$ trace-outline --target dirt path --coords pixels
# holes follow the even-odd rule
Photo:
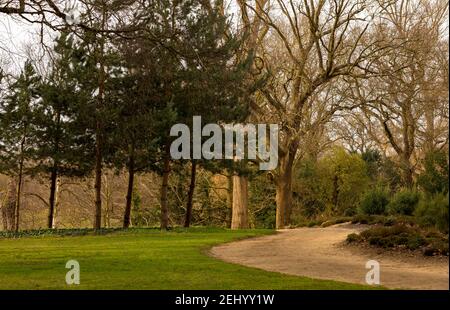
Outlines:
[[[366,262],[371,259],[376,260],[380,263],[380,279],[383,286],[390,288],[421,289],[449,289],[449,271],[448,258],[428,257],[419,257],[415,255],[399,254],[395,255],[370,249],[364,249],[343,245],[347,235],[361,230],[361,226],[353,225],[338,225],[333,227],[321,228],[302,228],[286,230],[280,230],[278,234],[239,241],[217,246],[211,249],[210,254],[215,257],[226,261],[267,270],[321,279],[326,279],[365,284],[365,276],[368,271],[365,267]]]

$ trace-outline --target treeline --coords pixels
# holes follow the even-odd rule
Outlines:
[[[5,81],[7,88],[2,90],[0,110],[0,171],[15,179],[11,183],[15,193],[14,202],[14,220],[5,228],[18,230],[23,180],[25,176],[45,175],[50,181],[48,227],[53,228],[57,181],[59,177],[81,177],[93,174],[95,178],[95,209],[94,228],[100,228],[102,217],[102,172],[105,167],[128,172],[128,186],[123,226],[129,227],[135,173],[154,171],[162,176],[161,203],[161,227],[168,228],[167,182],[171,167],[169,150],[170,144],[170,127],[177,123],[190,124],[193,115],[201,115],[204,121],[209,123],[240,121],[246,117],[245,98],[252,83],[245,87],[240,86],[248,70],[251,55],[237,59],[242,38],[229,32],[226,17],[217,9],[205,8],[201,1],[183,1],[177,4],[170,1],[154,1],[151,6],[141,8],[139,20],[131,22],[140,30],[133,33],[133,38],[109,37],[106,32],[108,20],[125,8],[94,3],[85,18],[93,22],[92,27],[106,31],[87,30],[78,32],[64,31],[57,38],[45,75],[37,72],[39,65],[27,60],[19,76]]]
[[[135,177],[152,173],[160,182],[158,215],[161,228],[166,229],[171,223],[188,227],[193,222],[204,225],[225,225],[237,228],[260,226],[281,228],[298,222],[298,217],[311,218],[327,215],[353,214],[365,209],[364,205],[383,205],[383,210],[368,213],[384,213],[389,200],[399,192],[407,191],[412,195],[447,195],[448,188],[442,180],[448,173],[448,39],[445,34],[448,9],[445,1],[333,1],[257,0],[253,3],[237,0],[233,10],[226,8],[223,1],[180,0],[155,0],[151,1],[80,1],[79,16],[75,18],[51,0],[46,12],[64,20],[62,24],[39,19],[35,21],[56,31],[57,37],[47,61],[28,58],[19,74],[2,73],[0,100],[0,173],[11,177],[8,188],[3,190],[2,215],[5,230],[19,230],[22,190],[25,178],[49,180],[47,228],[54,227],[59,180],[93,178],[94,195],[94,229],[101,229],[105,208],[102,177],[106,170],[127,175],[122,227],[129,228],[134,208],[140,204]],[[171,141],[170,127],[178,122],[191,126],[194,115],[201,115],[203,123],[273,123],[279,125],[278,167],[274,171],[260,172],[255,161],[172,160],[169,153]],[[171,195],[175,181],[179,192],[186,195],[181,210]],[[226,188],[224,200],[210,195],[214,184]],[[199,200],[212,211],[199,217],[193,203]],[[198,173],[209,175],[199,185]],[[0,14],[14,15],[22,12],[7,10]],[[224,180],[209,182],[218,175],[225,175]]]

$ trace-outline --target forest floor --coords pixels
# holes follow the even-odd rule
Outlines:
[[[271,271],[300,276],[364,284],[366,274],[369,270],[365,268],[367,260],[377,260],[380,265],[380,277],[381,285],[390,288],[415,289],[449,289],[449,264],[448,257],[426,257],[412,253],[397,253],[390,251],[347,245],[345,241],[348,234],[363,231],[368,226],[362,225],[341,224],[323,228],[303,228],[280,230],[277,234],[239,241],[213,247],[209,255],[226,261]]]
[[[273,230],[244,230],[236,231],[214,228],[192,228],[188,229],[174,229],[168,232],[162,232],[157,229],[140,229],[114,232],[103,235],[65,236],[25,236],[18,238],[0,238],[0,289],[176,289],[180,290],[197,289],[252,289],[256,290],[269,289],[372,289],[370,286],[326,280],[320,280],[271,272],[229,263],[210,257],[206,253],[212,246],[245,238],[273,234]],[[67,260],[78,260],[80,267],[80,285],[66,285],[66,274],[70,270],[65,268]],[[266,247],[266,251],[272,253],[272,249]]]

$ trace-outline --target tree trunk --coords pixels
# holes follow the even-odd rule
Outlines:
[[[188,198],[186,212],[185,218],[184,227],[189,227],[191,222],[193,205],[193,197],[195,188],[196,180],[196,170],[197,164],[195,160],[192,160],[191,165],[191,177],[188,195]]]
[[[403,162],[403,180],[406,187],[410,189],[413,187],[413,182],[414,184],[413,177],[413,169],[411,164],[410,159],[407,155],[404,155]]]
[[[290,217],[292,206],[292,183],[293,155],[288,155],[280,159],[279,164],[279,174],[276,180],[276,229],[281,229],[290,224]]]
[[[233,193],[232,214],[232,218],[231,229],[245,229],[249,228],[248,217],[248,181],[246,177],[237,175],[233,175]]]
[[[426,123],[425,136],[426,138],[424,144],[424,149],[425,153],[429,153],[435,149],[435,123],[434,125],[435,117],[435,108],[433,107],[437,106],[433,100],[431,104],[425,109],[425,119]]]
[[[229,172],[227,176],[227,205],[228,209],[227,216],[227,227],[231,227],[232,218],[233,202],[233,177],[232,172],[229,171]]]
[[[54,209],[53,215],[52,228],[55,229],[57,228],[57,215],[59,211],[59,202],[60,200],[59,196],[60,190],[60,186],[61,180],[59,176],[58,175],[56,182],[55,196]]]
[[[95,186],[94,184],[95,192],[95,210],[94,229],[101,229],[102,209],[102,199],[101,195],[102,185],[102,154],[99,139],[100,134],[97,134],[96,151],[95,175]]]
[[[20,154],[19,170],[18,181],[17,190],[15,210],[14,223],[14,229],[17,233],[19,231],[20,215],[21,192],[23,183],[23,178],[24,156],[24,148],[26,140],[25,133],[26,133],[26,129],[25,128],[24,133],[20,147]]]
[[[15,179],[11,178],[8,183],[6,192],[2,204],[3,229],[9,231],[14,230],[16,201],[17,185]]]
[[[95,137],[96,141],[95,146],[95,186],[95,208],[94,229],[97,230],[101,228],[102,212],[102,199],[101,195],[102,187],[102,171],[103,153],[102,149],[103,143],[103,138],[102,113],[104,102],[103,98],[105,89],[105,78],[104,55],[104,39],[103,35],[100,39],[99,54],[99,58],[98,60],[100,65],[98,74],[98,93],[96,111],[96,124]],[[106,24],[106,9],[103,7],[101,24],[101,28],[104,29]]]
[[[49,207],[48,221],[48,225],[46,226],[50,229],[53,228],[54,213],[55,205],[55,196],[57,184],[57,179],[58,175],[57,170],[57,164],[55,163],[52,169],[50,179],[51,184],[50,185]]]
[[[128,172],[128,186],[126,198],[126,203],[124,217],[123,224],[123,228],[128,228],[130,224],[130,219],[132,203],[132,199],[134,186],[134,177],[135,173],[134,160],[134,149],[132,146],[131,154],[129,159]]]
[[[169,149],[170,148],[166,147],[166,152],[164,160],[163,174],[161,190],[161,209],[160,228],[163,229],[168,229],[169,223],[169,219],[168,200],[167,196],[168,188],[168,182],[170,171],[170,160]]]

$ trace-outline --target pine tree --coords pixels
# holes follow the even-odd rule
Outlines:
[[[48,228],[54,228],[55,204],[57,197],[57,179],[63,176],[72,177],[84,176],[92,170],[93,146],[92,134],[87,130],[81,111],[85,110],[85,96],[79,86],[80,63],[74,55],[74,49],[72,40],[66,34],[62,34],[54,48],[55,55],[52,70],[49,77],[41,84],[40,91],[42,100],[37,103],[34,113],[34,119],[36,147],[34,158],[36,165],[35,170],[39,173],[49,175],[50,185],[48,224]]]
[[[26,61],[23,69],[17,80],[10,85],[8,93],[5,99],[0,102],[0,130],[1,134],[0,139],[0,172],[11,176],[17,179],[17,183],[14,216],[14,230],[19,231],[20,216],[21,195],[24,179],[24,175],[30,172],[30,167],[34,149],[35,148],[34,131],[35,106],[39,101],[39,90],[40,78],[37,74],[30,61]]]

